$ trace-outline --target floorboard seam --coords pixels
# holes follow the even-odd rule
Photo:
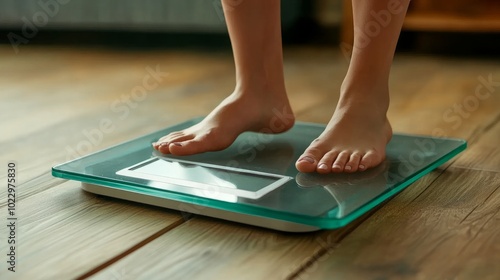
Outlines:
[[[311,256],[305,263],[301,264],[299,268],[285,279],[288,280],[293,280],[302,279],[300,275],[308,269],[308,268],[322,257],[327,254],[327,252],[331,251],[337,246],[329,246],[326,248],[322,248]]]
[[[493,119],[491,123],[487,124],[482,131],[483,135],[484,134],[490,131],[493,127],[499,123],[500,123],[500,114],[496,114],[498,115]]]
[[[468,241],[460,251],[458,254],[459,255],[463,253],[468,247],[477,237],[479,235],[486,225],[487,224],[488,224],[490,220],[494,218],[494,217],[500,210],[497,210],[496,212],[492,214],[480,228],[473,237],[469,240]]]
[[[442,175],[448,168],[450,166],[448,165],[440,172],[439,173],[432,181],[428,184],[427,185],[419,194],[410,201],[410,203],[414,202],[417,199],[424,193],[426,192],[428,188],[434,184]]]
[[[478,127],[472,131],[468,138],[468,144],[469,146],[475,143],[480,140],[482,135],[486,134],[488,132],[496,125],[500,122],[500,114],[497,114],[492,120],[489,124],[488,122],[484,127]]]
[[[476,209],[481,205],[480,204],[476,205],[460,222],[459,221],[459,225],[463,223]]]
[[[172,230],[181,225],[188,220],[184,218],[180,218],[180,219],[164,228],[160,230],[123,252],[110,259],[78,277],[75,279],[86,279],[90,277],[112,265],[120,260],[125,257],[141,248],[166,233]]]
[[[307,271],[313,264],[325,256],[325,255],[330,254],[334,251],[334,249],[338,247],[339,243],[344,239],[352,232],[360,226],[365,221],[391,200],[390,199],[373,209],[368,213],[359,218],[360,219],[357,224],[353,225],[349,228],[346,228],[343,233],[339,235],[339,236],[333,244],[327,244],[327,246],[322,246],[322,248],[316,252],[287,277],[284,279],[289,280],[299,280],[303,278],[300,275]]]
[[[466,170],[473,171],[483,172],[494,173],[500,173],[500,170],[496,170],[486,169],[477,168],[469,167],[461,165],[454,165],[453,168]]]

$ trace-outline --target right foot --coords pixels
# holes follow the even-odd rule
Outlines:
[[[221,102],[212,112],[199,123],[183,130],[179,131],[173,132],[159,139],[153,146],[155,149],[164,154],[183,155],[189,155],[212,151],[222,150],[230,146],[241,133],[248,131],[267,133],[278,133],[285,132],[293,126],[295,119],[285,92],[281,94],[267,94],[265,93],[253,94],[253,92],[244,94],[234,93]]]
[[[378,86],[358,83],[356,88],[352,87],[348,90],[343,91],[332,118],[321,135],[313,141],[296,163],[297,169],[302,172],[334,173],[363,171],[378,165],[385,159],[386,147],[392,136],[391,126],[386,116],[389,103],[389,94],[387,86]]]

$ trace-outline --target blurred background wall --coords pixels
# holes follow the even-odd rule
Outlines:
[[[146,33],[151,32],[185,34],[189,33],[225,35],[227,32],[220,0],[80,0],[0,0],[0,32],[3,31],[0,41],[5,41],[7,32],[29,31],[33,29],[48,31],[76,31],[125,32]],[[500,46],[500,0],[415,0],[411,2],[403,30],[404,34],[410,34],[409,46],[418,46],[439,45],[445,42],[444,49],[453,49],[462,45],[473,44],[477,47],[494,49]],[[352,23],[351,0],[282,0],[282,19],[285,42],[293,41],[310,42],[348,43],[352,41]],[[244,0],[231,0],[235,8]],[[480,34],[480,38],[473,34]]]
[[[226,32],[222,7],[220,0],[189,0],[185,1],[173,0],[40,0],[0,0],[0,26],[6,28],[18,28],[23,26],[27,20],[46,28],[69,29],[125,30],[140,31],[167,31]],[[285,26],[289,25],[303,14],[304,0],[286,0],[282,8],[282,19]],[[233,0],[235,7],[243,0]]]

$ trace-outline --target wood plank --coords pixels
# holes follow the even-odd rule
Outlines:
[[[498,265],[500,261],[500,225],[498,221],[500,208],[500,173],[450,168],[444,173],[420,195],[398,203],[394,200],[390,202],[343,240],[333,253],[315,264],[314,268],[298,276],[302,279],[324,279],[330,277],[354,279],[379,278],[416,279],[495,279],[500,273]]]
[[[481,83],[479,77],[486,78],[490,75],[497,77],[500,73],[497,66],[499,61],[495,60],[483,63],[481,59],[465,59],[430,56],[421,58],[424,62],[413,61],[420,74],[413,72],[415,77],[411,77],[412,71],[408,69],[407,76],[403,80],[396,80],[402,75],[395,73],[402,70],[394,68],[392,73],[398,75],[391,79],[393,90],[391,97],[391,107],[388,115],[395,131],[420,134],[428,134],[432,135],[434,131],[439,131],[448,137],[455,137],[469,139],[478,127],[486,127],[498,111],[498,98],[492,96],[489,100],[481,100],[475,97],[475,90]],[[400,61],[395,63],[404,63],[405,67],[412,67],[407,57],[404,62]],[[472,100],[477,102],[477,106],[471,107],[464,104]],[[425,68],[429,70],[430,79],[426,79]],[[415,87],[413,83],[421,81],[421,87]],[[416,89],[416,91],[409,90],[405,87],[408,82],[411,89]],[[463,113],[455,106],[461,106]],[[438,71],[431,70],[433,68]]]
[[[50,188],[57,186],[65,182],[66,180],[59,179],[52,176],[50,172],[46,172],[38,176],[35,176],[25,182],[19,183],[19,179],[17,184],[15,184],[16,192],[15,198],[18,203],[30,196],[35,195]],[[0,203],[0,207],[7,207],[7,200],[2,200]],[[7,197],[7,192],[6,189],[4,195],[3,197]],[[18,179],[18,176],[15,177]]]
[[[149,244],[89,278],[90,279],[104,279],[129,277],[135,279],[284,279],[305,263],[309,262],[311,258],[329,249],[329,242],[336,242],[351,231],[353,226],[331,232],[327,236],[324,232],[304,234],[288,234],[224,221],[201,217],[195,217]],[[147,270],[142,269],[147,266]]]
[[[454,166],[471,169],[486,170],[500,172],[500,113],[498,113],[496,118],[487,126],[482,131],[478,132],[478,138],[470,147],[454,164]]]
[[[18,202],[17,245],[18,266],[15,274],[7,274],[5,266],[2,272],[3,277],[12,276],[16,279],[72,279],[131,249],[150,241],[150,239],[185,221],[178,212],[98,196],[81,191],[79,183],[68,181],[31,196]],[[1,242],[0,247],[0,252],[7,252],[7,242]],[[0,232],[3,236],[7,236],[6,227],[1,227]],[[7,212],[6,207],[2,206],[0,212]]]
[[[9,122],[4,124],[10,133],[1,135],[0,141],[28,136],[32,129],[38,128],[38,123],[32,123],[39,120],[41,124],[46,125],[55,124],[60,120],[59,116],[67,118],[76,118],[89,109],[102,109],[103,112],[112,113],[109,107],[116,101],[121,101],[124,94],[130,97],[132,88],[142,85],[144,77],[149,74],[147,68],[156,69],[157,64],[161,71],[168,72],[169,76],[156,87],[149,92],[148,99],[162,93],[168,89],[184,86],[188,81],[197,80],[204,76],[217,75],[221,71],[227,73],[227,67],[231,65],[229,60],[217,55],[213,57],[198,55],[197,61],[195,54],[178,53],[173,57],[168,53],[155,53],[143,54],[138,57],[135,52],[115,53],[97,50],[83,55],[77,50],[68,50],[59,52],[50,48],[43,48],[39,50],[35,48],[27,50],[15,60],[4,64],[0,71],[0,79],[5,88],[2,92],[2,114],[10,117]],[[34,61],[40,66],[28,74],[34,77],[29,83],[24,83],[19,79],[27,74],[25,68],[21,67],[33,56],[36,51],[46,52],[49,60]],[[176,95],[177,90],[163,93],[167,95]],[[200,63],[206,62],[205,67],[195,67]],[[30,127],[26,127],[27,123],[31,123]]]

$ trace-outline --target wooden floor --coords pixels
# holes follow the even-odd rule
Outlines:
[[[289,234],[198,216],[187,219],[179,212],[94,195],[82,191],[78,182],[61,180],[50,175],[51,167],[74,157],[102,149],[193,117],[207,114],[233,88],[234,70],[230,52],[198,52],[183,50],[120,50],[92,48],[74,48],[21,45],[17,56],[9,45],[1,45],[0,50],[1,177],[0,208],[3,223],[7,223],[7,162],[14,161],[18,165],[17,210],[17,264],[15,274],[7,270],[7,226],[0,227],[0,279],[67,279],[76,278],[107,279],[500,279],[500,58],[448,57],[418,54],[399,54],[394,64],[391,80],[391,104],[389,117],[396,132],[432,134],[440,131],[448,136],[467,139],[470,147],[456,159],[422,178],[382,206],[358,219],[345,228],[306,234]],[[346,59],[336,49],[320,47],[297,47],[285,49],[287,88],[298,120],[326,123],[330,118],[347,65]],[[157,76],[158,84],[150,87],[142,100],[131,99],[133,88],[143,84],[143,78],[156,69],[167,74]],[[85,131],[97,130],[103,118],[112,120],[113,131],[104,133],[90,145],[80,144],[88,140]]]

